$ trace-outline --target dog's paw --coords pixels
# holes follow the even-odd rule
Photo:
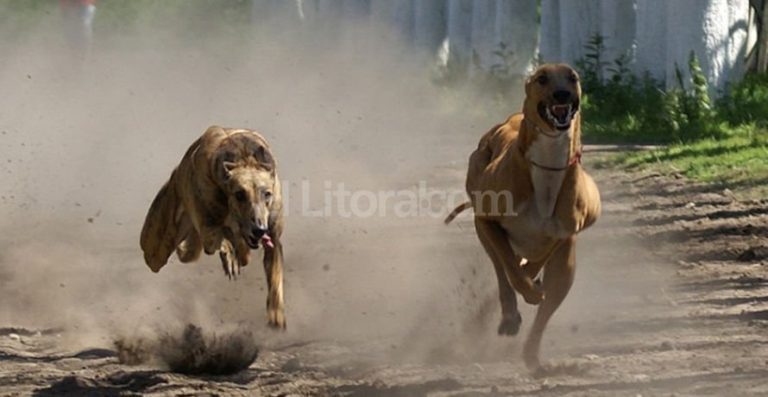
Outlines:
[[[539,359],[538,352],[538,348],[532,348],[527,342],[523,350],[523,359],[527,368],[531,374],[535,377],[539,377],[546,376],[546,369],[542,367]]]
[[[285,330],[287,325],[286,323],[285,316],[283,310],[268,310],[268,326],[273,329],[278,330]]]
[[[522,319],[519,312],[512,316],[503,316],[497,331],[499,335],[513,336],[517,335],[521,327]]]
[[[239,262],[229,251],[223,250],[219,252],[219,254],[225,275],[231,280],[235,280],[240,273],[240,267]]]

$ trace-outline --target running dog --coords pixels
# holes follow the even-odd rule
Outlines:
[[[569,292],[574,277],[576,235],[593,224],[602,210],[598,187],[581,166],[582,147],[580,137],[580,108],[581,90],[578,73],[566,64],[548,64],[540,67],[525,82],[525,97],[522,113],[512,115],[503,123],[495,126],[481,138],[478,147],[470,156],[466,184],[469,201],[458,206],[445,220],[446,225],[465,209],[473,208],[476,234],[494,266],[499,286],[502,316],[497,332],[502,335],[517,335],[522,321],[517,306],[516,290],[528,303],[539,306],[534,322],[524,346],[523,359],[531,371],[540,371],[539,351],[543,332],[549,320]],[[543,282],[533,282],[543,268]]]
[[[160,190],[150,206],[141,234],[140,243],[146,263],[153,272],[158,272],[167,262],[174,249],[181,262],[190,262],[198,259],[202,251],[209,255],[218,251],[226,275],[231,279],[236,278],[241,268],[249,264],[251,249],[264,248],[263,260],[268,286],[267,309],[269,326],[285,329],[283,286],[283,251],[280,239],[283,231],[283,206],[280,181],[277,174],[275,160],[265,139],[255,131],[212,126],[191,145],[170,178]]]

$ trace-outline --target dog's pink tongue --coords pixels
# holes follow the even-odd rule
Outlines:
[[[271,238],[268,234],[264,234],[261,238],[261,241],[262,243],[265,247],[274,248],[274,244]]]
[[[556,106],[552,106],[552,112],[556,117],[561,118],[566,116],[568,111],[568,106],[566,105],[554,105]]]

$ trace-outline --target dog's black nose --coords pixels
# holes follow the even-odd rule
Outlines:
[[[571,96],[571,92],[566,90],[558,90],[553,93],[553,95],[554,99],[559,103],[563,104],[570,100]]]
[[[253,237],[258,239],[265,235],[268,231],[268,228],[265,226],[258,226],[254,225],[251,230]]]

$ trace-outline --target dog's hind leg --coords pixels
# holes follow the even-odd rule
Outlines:
[[[140,245],[144,254],[145,262],[153,272],[158,272],[166,263],[176,247],[178,233],[176,215],[180,209],[181,205],[175,186],[175,178],[176,172],[174,172],[169,180],[160,190],[154,199],[146,216],[140,238]]]
[[[282,244],[277,236],[273,236],[273,247],[264,247],[265,251],[264,256],[264,266],[268,287],[267,305],[268,323],[271,327],[282,329],[286,329],[286,322],[284,310],[283,279],[283,255]]]
[[[533,324],[524,346],[523,358],[530,371],[540,371],[539,351],[543,333],[550,318],[562,302],[568,293],[573,282],[575,269],[575,236],[562,242],[555,250],[544,268],[543,283],[543,289],[547,298],[540,304]]]
[[[195,229],[192,224],[190,217],[183,213],[178,224],[178,228],[176,252],[178,257],[181,262],[186,263],[194,261],[198,259],[202,251],[202,244],[199,233]]]

